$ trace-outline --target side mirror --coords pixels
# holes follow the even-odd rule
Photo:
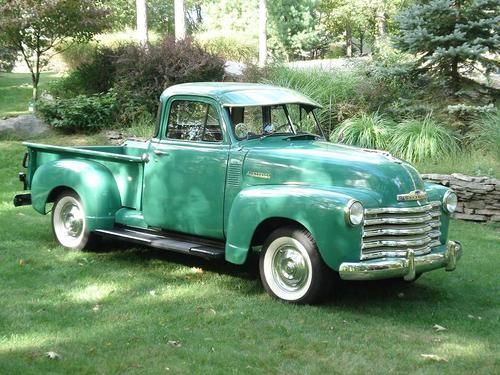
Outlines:
[[[247,138],[248,134],[248,130],[247,126],[243,123],[237,123],[239,124],[235,125],[235,134],[237,138],[242,139]]]

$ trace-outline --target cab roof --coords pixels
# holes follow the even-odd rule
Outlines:
[[[250,83],[218,82],[200,82],[198,83],[188,83],[175,85],[168,88],[163,92],[160,98],[163,101],[174,95],[189,95],[209,97],[219,102],[222,106],[229,107],[266,106],[291,103],[296,104],[303,104],[315,107],[322,107],[319,103],[296,91],[281,87],[270,85]]]

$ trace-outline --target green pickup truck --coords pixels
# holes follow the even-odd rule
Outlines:
[[[457,195],[445,187],[423,182],[418,173],[411,165],[387,153],[326,142],[315,113],[320,104],[292,90],[267,85],[228,83],[193,83],[172,86],[161,94],[156,127],[152,139],[146,142],[130,140],[119,146],[66,147],[28,143],[23,165],[28,171],[19,175],[27,193],[14,196],[15,206],[29,205],[42,214],[52,213],[52,226],[55,237],[62,246],[76,250],[84,249],[102,237],[109,237],[167,250],[209,258],[222,258],[231,263],[244,264],[252,251],[260,252],[259,268],[263,286],[270,295],[292,303],[313,303],[331,290],[335,277],[347,280],[369,280],[395,278],[412,282],[424,272],[439,268],[453,271],[463,251],[460,243],[448,240],[449,217],[457,205]]]

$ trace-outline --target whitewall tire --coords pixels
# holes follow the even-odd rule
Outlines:
[[[291,303],[304,304],[313,303],[330,290],[331,272],[321,258],[314,240],[309,232],[297,227],[284,227],[276,230],[269,236],[264,245],[259,264],[261,279],[264,287],[271,296]]]
[[[87,227],[85,210],[80,198],[74,191],[69,190],[60,194],[54,204],[52,212],[52,227],[54,235],[59,244],[68,249],[73,250],[81,250],[87,247],[95,235],[89,232]]]

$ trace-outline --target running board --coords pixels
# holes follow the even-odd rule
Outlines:
[[[109,230],[99,229],[94,232],[100,235],[137,243],[155,248],[168,250],[180,253],[193,255],[208,259],[223,259],[225,251],[223,243],[218,244],[214,244],[190,238],[191,239],[176,238],[176,237],[124,228],[115,228]]]

